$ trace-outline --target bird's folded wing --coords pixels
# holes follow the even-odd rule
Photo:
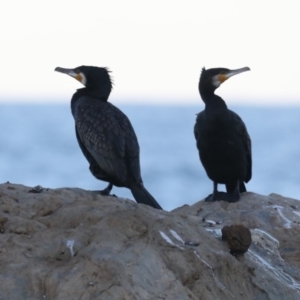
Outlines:
[[[122,112],[112,105],[108,103],[103,103],[94,103],[94,106],[81,104],[81,105],[77,107],[74,117],[79,138],[86,149],[92,156],[98,164],[101,170],[121,182],[125,182],[127,177],[130,160],[138,159],[139,151],[136,137],[128,119]]]
[[[236,126],[237,132],[240,136],[241,138],[245,149],[247,161],[247,172],[245,182],[247,182],[251,179],[252,175],[252,166],[251,139],[247,131],[246,125],[245,124],[242,120],[236,113],[232,112],[233,114]]]

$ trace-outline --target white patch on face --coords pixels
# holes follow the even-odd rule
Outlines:
[[[85,75],[81,72],[82,73],[79,73],[82,79],[81,78],[81,83],[85,86],[86,86],[86,82],[87,82]]]
[[[85,87],[86,85],[86,81],[87,81],[85,76],[82,72],[78,73],[72,71],[68,73],[68,75],[74,78],[84,85]]]
[[[212,84],[217,88],[221,85],[221,83],[219,79],[219,75],[215,75],[212,80]]]

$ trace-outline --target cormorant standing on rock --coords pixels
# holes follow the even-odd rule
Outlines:
[[[240,192],[245,192],[246,188],[244,182],[248,182],[251,178],[252,159],[251,156],[251,140],[249,136],[245,125],[241,118],[234,112],[228,109],[224,100],[220,97],[214,94],[215,90],[229,77],[251,70],[247,67],[235,70],[231,70],[223,68],[203,69],[200,77],[199,86],[199,90],[201,97],[205,104],[205,110],[198,114],[194,128],[194,132],[201,161],[209,178],[213,181],[213,194],[207,197],[206,201],[224,200],[230,202],[237,202],[240,198]],[[227,194],[218,192],[217,187],[218,183],[226,185]]]
[[[127,116],[116,107],[107,101],[112,89],[112,82],[107,68],[103,68],[88,66],[81,66],[74,69],[66,69],[58,67],[54,70],[72,76],[86,87],[77,90],[73,96],[71,102],[71,108],[75,123],[76,136],[80,147],[90,166],[91,173],[98,179],[108,182],[108,186],[100,193],[108,196],[113,186],[126,187],[130,189],[136,201],[150,206],[157,209],[163,209],[145,188],[141,176],[139,156],[139,144],[133,128]]]

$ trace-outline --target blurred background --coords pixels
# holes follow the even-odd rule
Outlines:
[[[166,210],[170,210],[185,204],[192,204],[211,193],[213,185],[207,177],[198,157],[193,132],[196,115],[204,106],[198,92],[198,84],[201,68],[224,67],[232,69],[248,66],[252,70],[234,77],[224,83],[216,92],[226,101],[228,106],[242,117],[252,138],[253,154],[253,178],[247,186],[248,190],[262,194],[276,193],[299,199],[300,165],[300,87],[298,74],[300,65],[298,35],[300,24],[297,1],[252,1],[247,3],[235,1],[172,1],[162,0],[143,1],[121,0],[97,1],[85,0],[61,1],[13,0],[2,5],[0,21],[1,35],[0,140],[0,183],[8,181],[31,186],[40,185],[51,188],[66,187],[77,187],[85,189],[103,189],[107,184],[95,179],[89,172],[88,165],[77,144],[74,129],[74,123],[70,110],[70,99],[80,83],[67,76],[54,72],[56,66],[71,68],[82,65],[105,66],[111,68],[114,86],[109,100],[128,116],[134,127],[140,143],[142,175],[146,187]],[[113,188],[113,194],[132,199],[131,193],[126,189]]]

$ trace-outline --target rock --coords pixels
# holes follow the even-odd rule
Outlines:
[[[1,217],[0,220],[0,233],[3,233],[4,231],[4,224],[9,220],[5,217]]]
[[[226,241],[231,254],[243,253],[247,252],[247,251],[251,244],[251,234],[250,230],[246,227],[242,225],[232,225],[230,226],[224,226],[221,231],[222,231],[222,240]]]
[[[185,205],[171,212],[159,211],[133,201],[114,197],[104,197],[91,192],[73,188],[45,189],[39,193],[29,193],[30,187],[7,183],[0,185],[0,225],[2,229],[0,233],[0,299],[45,299],[83,300],[96,299],[170,299],[174,300],[199,299],[300,299],[300,217],[297,200],[282,197],[278,195],[263,196],[252,193],[244,193],[240,201],[236,203],[200,201],[191,206]],[[250,229],[253,241],[249,249],[244,255],[235,257],[229,254],[226,244],[221,241],[221,228],[234,224],[241,224]]]

